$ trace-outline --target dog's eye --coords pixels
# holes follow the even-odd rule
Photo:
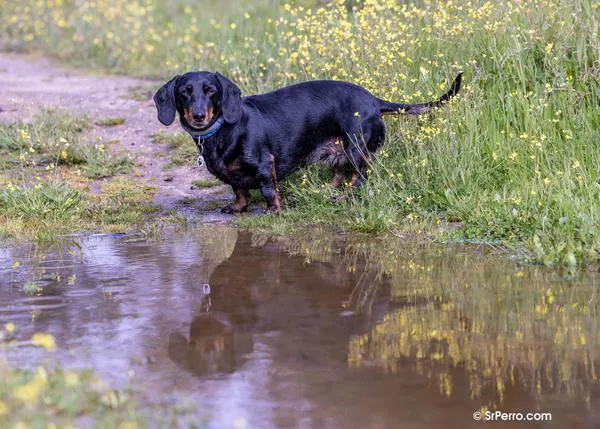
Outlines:
[[[191,85],[187,85],[182,88],[181,88],[179,92],[182,96],[187,97],[191,95],[193,90],[193,88]]]
[[[215,92],[215,89],[212,87],[208,85],[204,85],[203,88],[204,93],[207,94],[211,94]]]

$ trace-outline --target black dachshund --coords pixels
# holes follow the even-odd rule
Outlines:
[[[241,91],[236,85],[219,73],[191,72],[173,78],[157,91],[154,98],[158,111],[158,120],[165,125],[171,125],[178,111],[182,127],[194,138],[199,152],[198,162],[205,160],[209,171],[223,181],[232,186],[236,199],[234,203],[223,208],[223,212],[229,213],[246,211],[249,189],[259,189],[267,203],[267,211],[277,213],[280,209],[278,181],[283,179],[300,166],[319,161],[327,161],[334,174],[332,186],[338,187],[346,177],[351,176],[351,185],[357,187],[367,178],[367,159],[384,143],[385,129],[382,114],[420,114],[441,106],[460,90],[462,72],[455,78],[450,90],[435,101],[421,104],[405,104],[388,102],[374,96],[364,88],[347,82],[331,81],[310,81],[286,87],[266,94],[241,97]]]

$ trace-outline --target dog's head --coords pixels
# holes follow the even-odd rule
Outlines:
[[[225,122],[232,124],[238,121],[241,116],[241,91],[233,82],[218,73],[202,72],[192,72],[176,76],[160,88],[153,97],[158,111],[158,119],[164,125],[171,125],[178,111],[181,121],[191,128],[201,130],[208,128],[218,116],[222,115]]]

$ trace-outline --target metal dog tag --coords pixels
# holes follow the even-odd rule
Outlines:
[[[204,159],[202,155],[198,155],[196,162],[198,167],[202,167],[202,166],[204,163]]]
[[[212,308],[211,295],[210,297],[211,291],[211,289],[209,284],[203,284],[202,286],[204,298],[204,304],[203,302],[204,311],[207,313],[211,313]]]

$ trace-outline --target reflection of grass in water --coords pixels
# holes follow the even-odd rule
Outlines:
[[[291,253],[304,256],[307,261],[327,261],[340,263],[349,272],[371,272],[373,277],[384,279],[391,284],[391,310],[384,315],[374,315],[380,321],[367,333],[353,337],[349,344],[348,361],[350,366],[360,366],[366,361],[375,362],[387,371],[395,371],[410,361],[420,373],[437,381],[442,394],[452,395],[456,373],[467,377],[472,397],[485,398],[493,391],[491,405],[502,402],[507,386],[513,385],[536,392],[540,397],[557,393],[571,397],[587,398],[598,381],[597,360],[592,351],[600,345],[600,332],[597,328],[600,306],[595,298],[594,289],[599,281],[593,277],[585,274],[571,281],[562,281],[557,273],[540,267],[519,268],[507,262],[502,264],[496,257],[475,253],[475,248],[464,247],[450,248],[420,243],[407,244],[396,240],[382,240],[357,236],[347,237],[349,244],[344,247],[336,234],[305,230],[301,235],[277,238]],[[378,282],[357,282],[351,302],[369,304],[378,287]]]
[[[36,283],[30,282],[28,282],[23,285],[22,289],[25,294],[29,295],[33,295],[41,291],[42,290]]]

